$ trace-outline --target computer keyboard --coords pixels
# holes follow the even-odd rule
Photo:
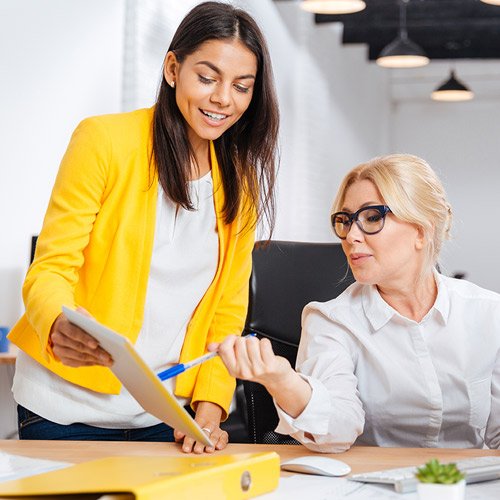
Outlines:
[[[414,475],[418,467],[406,467],[358,474],[354,474],[348,479],[355,481],[371,483],[392,484],[398,493],[405,493],[415,491],[418,483]],[[459,470],[463,472],[467,483],[473,483],[497,479],[500,479],[500,456],[483,456],[460,460],[455,462]]]

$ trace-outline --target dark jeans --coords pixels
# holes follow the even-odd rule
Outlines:
[[[135,441],[174,442],[173,429],[166,424],[162,423],[150,427],[133,429],[108,429],[86,425],[81,423],[76,423],[68,425],[57,424],[42,417],[19,405],[17,405],[19,438],[30,440],[81,440],[104,441]]]

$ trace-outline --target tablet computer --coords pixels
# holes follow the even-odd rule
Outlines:
[[[63,305],[62,311],[71,323],[79,327],[97,340],[102,348],[112,356],[114,362],[110,369],[141,406],[145,410],[168,425],[185,433],[197,441],[209,446],[213,446],[207,435],[178,401],[163,385],[157,376],[144,361],[127,338],[102,325],[94,319],[84,315]]]

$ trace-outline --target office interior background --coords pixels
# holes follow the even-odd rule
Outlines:
[[[482,286],[500,292],[498,205],[500,180],[500,60],[433,60],[424,68],[397,70],[382,68],[368,60],[368,47],[363,44],[342,45],[342,23],[315,23],[314,15],[300,9],[297,1],[239,0],[231,2],[248,10],[263,28],[271,51],[281,111],[281,167],[279,175],[277,224],[274,239],[329,242],[335,239],[329,227],[329,210],[340,180],[350,168],[374,156],[395,152],[413,153],[426,159],[437,171],[445,184],[455,215],[453,238],[444,248],[441,264],[445,274],[465,273],[466,278]],[[0,93],[1,97],[0,130],[2,161],[0,168],[0,203],[2,244],[0,248],[0,325],[12,326],[22,312],[21,285],[28,266],[31,236],[39,232],[58,166],[74,128],[85,116],[119,112],[153,105],[161,74],[163,58],[172,35],[180,20],[197,0],[0,0]],[[474,100],[461,103],[441,103],[430,100],[429,94],[448,74],[452,66],[475,92]],[[407,17],[411,37],[411,14]]]

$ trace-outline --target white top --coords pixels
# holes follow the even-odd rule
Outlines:
[[[218,257],[218,241],[211,172],[190,184],[195,211],[188,211],[178,207],[167,198],[160,186],[158,198],[154,244],[145,305],[144,322],[135,345],[138,352],[154,371],[160,371],[178,362],[185,335],[186,327],[195,309],[215,276]],[[61,424],[79,422],[106,428],[138,428],[158,424],[159,420],[144,411],[123,386],[119,395],[108,395],[95,392],[67,382],[42,366],[21,351],[18,356],[13,386],[14,398],[18,403],[49,420]],[[173,392],[176,378],[163,382]],[[181,404],[187,404],[189,400],[181,400]]]
[[[307,305],[302,318],[303,329],[297,360],[297,369],[312,386],[312,397],[302,413],[294,420],[278,408],[280,419],[277,432],[291,435],[312,450],[324,452],[338,452],[346,450],[352,443],[390,447],[452,447],[463,448],[487,446],[493,448],[500,448],[500,295],[483,289],[469,282],[437,275],[438,293],[435,304],[420,323],[403,317],[382,299],[376,287],[354,283],[336,299],[323,303],[314,302]]]

